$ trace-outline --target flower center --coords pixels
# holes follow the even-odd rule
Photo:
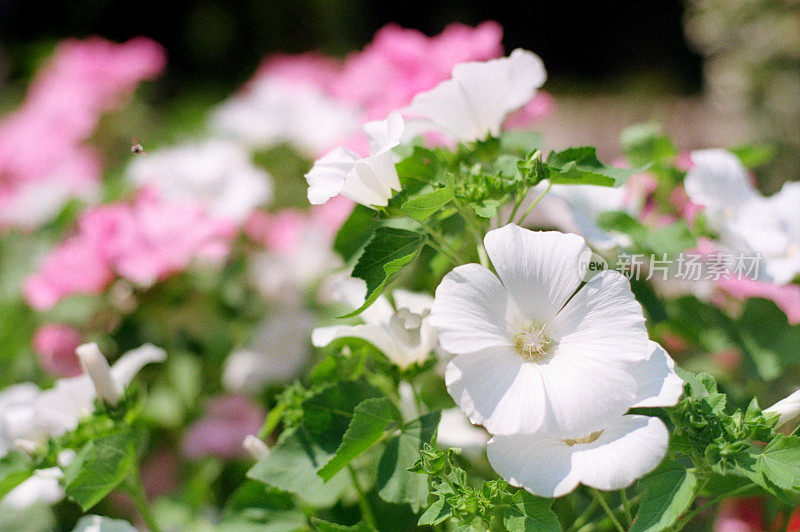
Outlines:
[[[570,447],[576,444],[586,444],[591,443],[595,441],[599,438],[603,431],[599,430],[588,435],[582,438],[574,439],[567,439],[561,440]]]
[[[535,324],[531,324],[528,328],[519,333],[514,336],[514,343],[521,357],[528,362],[539,362],[551,355],[552,341],[545,335],[544,331],[545,327]]]

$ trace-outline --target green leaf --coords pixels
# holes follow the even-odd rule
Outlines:
[[[277,444],[271,450],[270,455],[253,466],[247,473],[248,478],[297,495],[304,503],[315,507],[326,508],[334,505],[349,486],[349,478],[345,471],[333,476],[329,481],[325,482],[315,472],[333,456],[301,435],[299,431],[283,433]]]
[[[633,165],[642,165],[661,162],[677,155],[677,150],[668,137],[662,133],[660,125],[645,123],[628,127],[620,134],[620,142],[627,157]]]
[[[91,441],[83,447],[74,460],[65,471],[64,482],[66,494],[82,508],[84,512],[96,505],[123,481],[133,468],[136,458],[136,438],[130,430],[126,429]]]
[[[632,175],[641,172],[644,168],[623,169],[606,166],[599,161],[594,147],[578,147],[564,150],[560,152],[551,152],[548,157],[546,163],[549,173],[548,179],[554,184],[586,184],[604,186],[620,186]]]
[[[363,382],[357,381],[341,381],[327,386],[309,398],[304,400],[302,404],[303,414],[300,430],[327,453],[334,453],[341,444],[345,433],[350,425],[356,407],[363,401],[380,395],[379,391]]]
[[[667,461],[661,465],[658,469],[640,481],[645,490],[630,532],[661,531],[672,525],[690,506],[694,499],[698,483],[693,469],[688,469],[677,462]]]
[[[379,496],[385,501],[399,504],[408,503],[415,513],[427,503],[428,491],[427,476],[408,471],[417,461],[424,444],[433,442],[440,417],[440,412],[434,412],[421,417],[406,424],[399,435],[389,440],[379,462],[377,484]]]
[[[330,522],[315,517],[311,517],[311,525],[317,530],[321,532],[370,532],[372,529],[363,522],[360,522],[351,526],[342,525]]]
[[[402,268],[415,260],[425,242],[425,238],[421,235],[412,231],[391,227],[378,227],[375,231],[372,239],[366,246],[353,270],[352,276],[364,280],[367,285],[367,294],[365,302],[362,306],[342,318],[351,317],[359,314],[371,305],[383,291],[396,277]]]
[[[776,150],[774,146],[761,144],[763,145],[744,145],[732,148],[729,150],[740,159],[742,165],[748,168],[755,168],[771,161],[776,156]]]
[[[778,434],[766,447],[761,454],[757,457],[755,469],[761,472],[771,482],[782,489],[790,490],[800,485],[800,437]]]
[[[550,509],[554,500],[537,497],[521,489],[514,496],[511,502],[511,506],[504,513],[503,520],[506,530],[515,532],[520,531],[530,532],[547,531],[560,531],[561,527],[556,514]]]
[[[445,497],[440,496],[437,500],[433,502],[419,518],[418,525],[422,526],[427,525],[436,525],[444,521],[452,516],[452,510],[450,506],[446,501]]]
[[[444,188],[440,188],[424,195],[410,200],[404,203],[401,208],[402,212],[411,218],[420,221],[424,221],[441,209],[448,203],[453,200],[454,196],[452,188],[446,185]]]
[[[136,528],[132,526],[129,522],[120,519],[116,519],[95,515],[86,515],[79,520],[72,532],[136,532]]]
[[[33,474],[33,467],[30,458],[22,452],[10,452],[0,459],[0,501],[12,490],[28,478]]]
[[[0,512],[0,530],[5,531],[48,532],[58,530],[56,520],[52,510],[47,504],[41,502],[37,502],[24,508],[16,509],[5,507]]]
[[[418,189],[422,186],[435,180],[439,167],[439,159],[434,151],[428,149],[421,146],[414,146],[411,155],[398,162],[395,166],[400,181],[403,186],[403,190],[410,190],[414,191]]]
[[[401,414],[389,398],[381,397],[364,400],[356,407],[351,421],[333,458],[318,471],[318,475],[327,481],[335,474],[350,463],[353,459],[380,441],[384,436],[387,430],[393,430],[401,420]]]
[[[500,139],[501,148],[506,151],[510,151],[519,153],[523,155],[528,153],[542,146],[542,134],[536,131],[520,130],[507,131],[502,133]]]
[[[371,236],[375,228],[378,224],[375,210],[369,208],[362,205],[357,205],[337,233],[334,241],[333,248],[345,261],[349,261],[364,246]]]
[[[648,228],[629,214],[622,211],[608,211],[601,214],[598,218],[598,225],[605,230],[623,233],[631,237],[638,247],[646,251],[658,254],[666,254],[671,257],[696,245],[696,241],[684,221],[678,221],[670,225],[656,229]]]

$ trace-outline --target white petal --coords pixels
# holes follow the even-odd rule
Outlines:
[[[409,292],[409,291],[400,289],[393,291],[392,295],[397,309],[405,308],[413,313],[421,315],[425,315],[431,310],[434,300],[429,294]]]
[[[438,329],[440,342],[443,348],[453,354],[462,354],[478,352],[487,348],[501,346],[513,346],[512,340],[507,332],[505,319],[508,301],[507,292],[496,276],[487,269],[477,264],[466,264],[458,267],[448,273],[437,288],[429,322]]]
[[[346,176],[341,194],[367,207],[386,206],[393,194],[392,190],[399,191],[401,188],[391,152],[381,152],[356,162],[353,168]]]
[[[676,405],[683,391],[683,381],[674,371],[674,362],[665,350],[657,343],[649,340],[648,344],[651,350],[650,357],[637,366],[637,403],[632,407],[664,407]]]
[[[375,154],[388,151],[400,144],[404,131],[404,122],[402,116],[397,113],[391,113],[387,119],[365,123],[362,128],[369,142],[371,153]]]
[[[342,147],[337,147],[317,161],[305,176],[309,185],[308,192],[308,199],[311,204],[322,204],[341,193],[348,175],[354,168],[356,163],[359,159],[358,155]]]
[[[725,150],[719,149],[697,150],[691,153],[691,159],[694,165],[687,173],[684,182],[686,193],[693,202],[717,210],[729,208],[735,209],[760,196],[750,183],[748,173],[736,156]]]
[[[167,354],[165,350],[150,344],[145,344],[140,347],[127,352],[118,359],[111,369],[111,373],[116,381],[123,387],[127,387],[131,382],[137,373],[147,364],[162,362],[166,360]]]
[[[460,409],[456,408],[451,408],[442,410],[437,432],[437,444],[442,447],[454,447],[466,450],[482,450],[486,444],[489,437],[485,430],[472,424]]]
[[[778,426],[782,425],[800,415],[800,390],[798,390],[764,410],[764,413],[779,414]]]
[[[466,413],[473,423],[484,425],[491,434],[506,434],[524,431],[531,432],[538,430],[546,420],[548,412],[544,384],[536,364],[524,363],[513,348],[498,347],[467,355],[459,355],[448,364],[445,373],[445,381],[448,391],[458,406]]]
[[[583,239],[576,235],[554,232],[535,232],[510,224],[505,227],[488,232],[484,240],[488,255],[504,286],[525,317],[541,325],[548,323],[564,305],[580,284],[589,261],[580,260],[592,254]]]
[[[614,490],[624,488],[656,467],[665,455],[669,436],[666,426],[658,418],[629,415],[620,418],[603,429],[599,437],[591,443],[576,443],[572,445],[546,434],[518,434],[506,436],[494,436],[487,445],[488,458],[495,471],[512,485],[522,487],[534,494],[545,497],[560,497],[570,492],[580,483],[603,490]]]

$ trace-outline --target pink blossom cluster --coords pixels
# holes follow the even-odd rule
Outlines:
[[[193,259],[199,256],[217,259],[227,254],[230,241],[236,233],[236,227],[227,220],[209,217],[205,209],[195,204],[162,201],[144,188],[133,201],[98,206],[84,212],[80,218],[76,232],[61,244],[47,256],[37,272],[28,277],[24,284],[25,298],[36,309],[48,309],[65,297],[77,294],[95,294],[101,292],[118,276],[142,286],[148,286],[186,268]]]
[[[184,457],[195,459],[207,456],[217,456],[228,459],[239,457],[245,453],[241,443],[247,435],[259,433],[264,422],[265,416],[264,410],[247,397],[238,395],[224,395],[211,398],[206,406],[205,414],[188,429],[184,436],[181,450]]]
[[[25,100],[21,106],[0,120],[0,225],[39,226],[61,206],[53,198],[65,199],[92,191],[100,175],[101,159],[98,153],[85,143],[94,130],[101,115],[121,104],[140,81],[156,77],[165,66],[165,54],[160,45],[146,38],[137,38],[119,45],[97,37],[83,40],[65,40],[58,45],[52,58],[31,83]]]

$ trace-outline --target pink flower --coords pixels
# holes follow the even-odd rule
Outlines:
[[[0,175],[4,176],[0,184],[0,225],[17,225],[30,228],[37,227],[55,215],[69,197],[89,195],[94,189],[102,168],[99,154],[84,144],[95,128],[102,113],[118,106],[140,81],[153,78],[162,70],[165,62],[163,50],[157,43],[142,37],[123,44],[115,44],[98,38],[82,40],[67,40],[59,43],[51,60],[37,75],[31,84],[25,101],[19,108],[0,121]]]
[[[361,51],[352,53],[346,58],[343,70],[330,90],[335,96],[358,105],[365,111],[365,120],[383,119],[392,111],[408,105],[417,93],[431,89],[449,77],[454,66],[465,61],[488,60],[502,55],[502,28],[495,22],[487,21],[474,28],[460,24],[451,24],[438,36],[428,37],[416,30],[402,28],[395,24],[386,25],[377,32],[372,42]]]
[[[669,199],[670,203],[674,206],[680,216],[684,218],[688,224],[693,224],[694,221],[698,213],[702,211],[703,207],[692,202],[687,195],[683,186],[679,186],[672,190]]]
[[[718,287],[734,298],[744,300],[751,298],[762,298],[771,300],[786,314],[788,321],[791,325],[800,324],[800,286],[794,284],[780,285],[752,280],[745,278],[732,278],[728,279],[722,279],[717,283]]]
[[[64,297],[76,294],[96,294],[106,288],[117,275],[145,287],[185,269],[195,257],[203,257],[216,260],[226,255],[235,232],[234,224],[225,219],[209,217],[203,206],[182,202],[163,202],[144,189],[132,203],[119,203],[99,206],[85,212],[80,218],[76,234],[68,239],[47,256],[39,270],[27,278],[24,285],[24,293],[29,304],[39,310],[49,309]]]
[[[182,444],[182,454],[186,457],[192,459],[213,455],[226,459],[241,457],[244,453],[242,443],[246,436],[257,433],[261,430],[265,417],[263,409],[244,396],[230,395],[214,397],[208,402],[204,416],[195,422],[185,433]]]
[[[309,52],[295,55],[285,54],[277,54],[266,59],[259,67],[255,74],[254,79],[265,77],[274,77],[286,81],[306,85],[313,86],[328,92],[335,86],[341,66],[337,60],[323,55],[317,52]]]
[[[74,350],[82,343],[81,335],[74,328],[59,324],[47,324],[38,329],[33,340],[33,347],[39,357],[39,363],[45,370],[58,377],[73,377],[79,375],[82,371]]]

